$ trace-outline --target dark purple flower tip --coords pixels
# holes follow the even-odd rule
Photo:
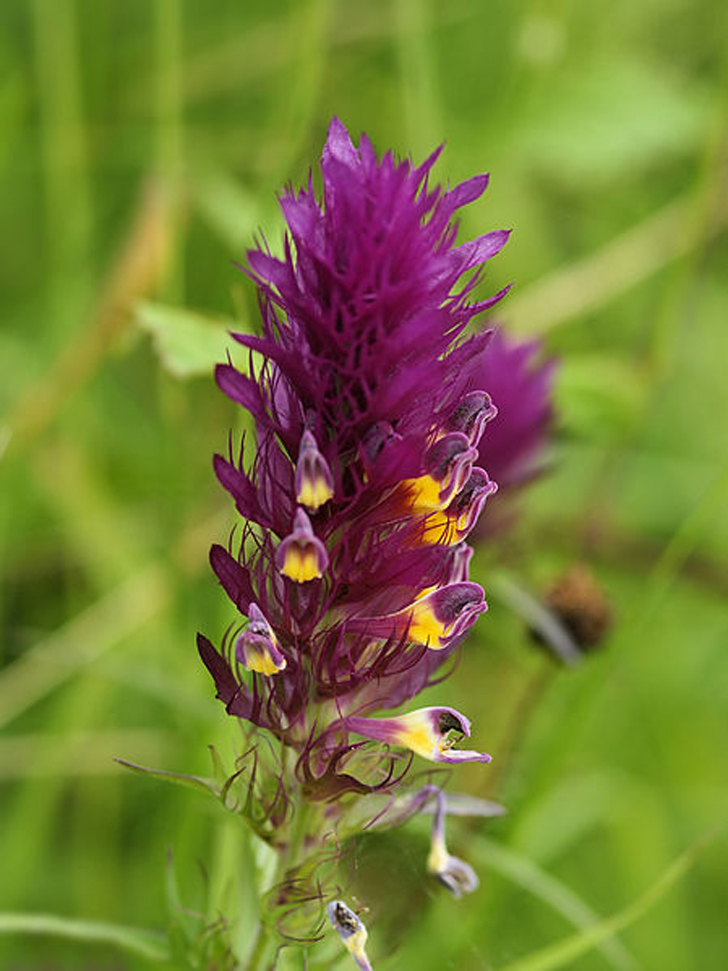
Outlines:
[[[498,409],[493,403],[489,394],[484,391],[473,391],[463,397],[444,425],[444,432],[453,431],[460,432],[466,435],[473,446],[477,446],[488,422],[497,415]]]
[[[314,512],[334,497],[334,485],[332,473],[326,460],[318,448],[315,437],[307,429],[302,436],[295,473],[295,485],[297,502]]]
[[[479,885],[479,880],[474,870],[469,864],[448,852],[445,840],[445,796],[440,789],[437,795],[437,801],[433,824],[431,847],[427,862],[428,872],[433,876],[458,899],[465,893],[473,892]]]
[[[432,761],[451,764],[476,761],[486,763],[491,761],[490,755],[473,751],[457,750],[452,747],[462,738],[471,736],[471,726],[467,717],[454,709],[446,707],[427,707],[393,718],[369,718],[354,716],[346,719],[346,726],[352,731],[371,739],[405,747],[423,757]]]
[[[339,900],[330,902],[327,906],[327,914],[332,925],[339,935],[346,948],[361,971],[373,971],[365,950],[368,933],[365,926],[359,917],[345,904]]]
[[[309,518],[303,509],[299,508],[296,513],[292,532],[283,540],[276,551],[275,558],[276,565],[280,573],[298,583],[304,583],[311,580],[321,578],[329,564],[328,554],[323,544],[315,535]]]
[[[279,647],[278,642],[273,630],[257,604],[251,602],[248,613],[249,619],[247,629],[238,636],[235,643],[235,657],[247,670],[267,676],[274,675],[286,668],[287,662]]]
[[[450,432],[441,437],[431,445],[425,456],[425,463],[426,474],[414,479],[407,480],[402,484],[407,496],[407,502],[413,512],[426,512],[443,509],[460,490],[468,478],[474,461],[477,456],[477,450],[471,446],[467,436],[460,432]]]
[[[424,593],[408,606],[392,614],[374,617],[352,617],[347,622],[347,628],[353,632],[367,633],[374,638],[401,638],[434,650],[440,650],[447,647],[470,628],[479,614],[487,609],[482,588],[477,583],[460,582],[446,585]]]

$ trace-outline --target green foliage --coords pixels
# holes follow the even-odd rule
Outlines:
[[[228,332],[236,327],[233,321],[214,322],[202,314],[196,314],[186,310],[148,302],[143,302],[138,306],[135,321],[138,327],[151,335],[162,366],[177,379],[211,375],[216,363],[226,360],[227,354],[236,347]]]
[[[264,821],[247,813],[248,771],[232,779],[242,739],[217,702],[193,647],[198,627],[217,637],[233,619],[207,567],[207,546],[228,536],[231,513],[210,472],[210,455],[246,424],[208,378],[214,362],[237,350],[227,331],[256,326],[253,287],[235,267],[257,234],[280,246],[276,191],[305,179],[332,112],[385,147],[420,157],[436,143],[447,143],[435,175],[450,182],[488,168],[493,180],[486,197],[463,216],[463,236],[507,225],[516,231],[478,291],[518,284],[498,315],[518,334],[538,332],[561,362],[557,380],[558,427],[549,474],[526,495],[513,533],[481,546],[474,564],[491,600],[452,679],[423,700],[466,710],[494,763],[457,770],[457,788],[508,807],[503,818],[450,821],[451,850],[479,867],[481,889],[458,903],[426,880],[424,820],[394,834],[372,834],[349,849],[336,878],[343,894],[355,893],[370,931],[369,952],[377,971],[389,968],[659,968],[663,971],[728,966],[724,909],[728,848],[720,838],[694,863],[688,845],[726,816],[728,523],[726,256],[727,9],[715,0],[616,0],[598,15],[591,4],[402,0],[203,5],[187,0],[34,2],[0,9],[0,194],[3,318],[0,334],[0,728],[0,966],[27,970],[108,967],[145,971],[169,952],[169,968],[225,967],[268,953],[257,915],[275,877],[273,851],[255,833]],[[542,591],[580,559],[587,559],[615,609],[615,627],[598,652],[563,671],[534,649],[512,590]],[[272,911],[285,930],[315,936],[320,904],[311,872]],[[323,968],[346,954],[331,936],[307,952],[308,968]],[[123,771],[114,760],[166,767],[151,779]],[[186,793],[188,787],[225,794],[225,808]],[[283,951],[283,967],[300,967],[299,953]],[[295,893],[311,897],[296,924]],[[205,746],[214,744],[213,780]]]

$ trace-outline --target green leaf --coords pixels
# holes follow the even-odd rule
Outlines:
[[[648,889],[622,911],[559,942],[541,949],[502,967],[500,971],[548,971],[566,966],[594,948],[600,946],[640,919],[684,876],[708,841],[704,838],[685,851],[668,867]]]
[[[163,366],[174,376],[181,379],[210,374],[216,363],[223,362],[234,347],[234,342],[229,333],[230,330],[240,330],[240,325],[231,319],[215,319],[202,314],[179,308],[145,301],[136,307],[135,322],[137,326],[152,337],[156,351]]]
[[[215,795],[219,798],[219,791],[213,780],[196,776],[164,770],[150,769],[117,757],[116,762],[134,771],[155,777],[169,783]]]
[[[50,936],[85,942],[110,944],[119,948],[162,963],[168,959],[168,949],[160,937],[149,931],[107,923],[72,919],[54,915],[26,913],[0,913],[0,934],[25,934],[35,936]]]

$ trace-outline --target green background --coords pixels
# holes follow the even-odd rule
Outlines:
[[[456,675],[429,698],[470,713],[478,745],[496,755],[493,765],[460,768],[450,786],[500,799],[510,815],[489,823],[450,822],[450,847],[478,868],[483,886],[474,896],[456,903],[425,881],[426,829],[420,826],[357,845],[353,856],[370,922],[370,955],[377,968],[498,969],[638,901],[684,850],[710,835],[689,872],[606,949],[532,968],[718,970],[728,966],[725,924],[728,857],[723,826],[728,800],[728,573],[728,379],[727,181],[728,7],[715,0],[614,0],[610,3],[436,0],[200,3],[189,0],[6,0],[0,9],[0,283],[4,297],[0,338],[0,631],[0,915],[30,911],[158,929],[168,924],[164,861],[170,848],[185,905],[217,918],[238,833],[214,802],[122,771],[113,756],[180,771],[207,771],[207,743],[232,754],[236,738],[195,655],[194,632],[222,633],[232,614],[207,565],[207,546],[226,537],[233,513],[211,474],[210,456],[242,420],[209,379],[210,364],[229,347],[225,326],[255,327],[255,294],[235,266],[260,228],[275,242],[282,231],[274,195],[289,179],[299,185],[318,156],[332,113],[385,148],[419,159],[445,141],[435,176],[450,183],[487,169],[492,186],[462,217],[463,238],[493,228],[514,228],[509,247],[490,265],[482,293],[517,281],[498,318],[514,335],[542,335],[547,351],[561,357],[551,472],[527,494],[514,532],[480,546],[474,566],[492,605],[469,639]],[[533,647],[504,595],[509,583],[542,590],[579,559],[590,564],[612,603],[617,623],[600,651],[574,670],[558,671]],[[15,969],[149,968],[145,958],[97,945],[13,933],[0,935],[0,966]]]

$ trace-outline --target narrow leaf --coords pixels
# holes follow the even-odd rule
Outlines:
[[[134,771],[155,777],[172,784],[205,792],[211,793],[217,797],[219,793],[218,789],[213,780],[196,776],[164,770],[150,769],[117,757],[116,762]]]
[[[684,876],[708,841],[704,837],[678,857],[648,889],[624,909],[611,917],[561,941],[532,953],[501,968],[501,971],[548,971],[565,966],[611,938],[640,919]]]
[[[482,867],[497,873],[528,891],[579,929],[585,931],[599,923],[600,916],[570,888],[526,857],[498,845],[494,840],[481,837],[471,843],[471,847],[476,859],[482,863]],[[603,941],[599,946],[606,960],[618,971],[630,971],[637,967],[635,959],[618,939]]]
[[[114,924],[73,919],[47,914],[19,913],[0,913],[0,934],[25,934],[35,936],[50,936],[85,942],[110,944],[124,950],[161,962],[168,959],[167,948],[162,938],[148,931]]]

